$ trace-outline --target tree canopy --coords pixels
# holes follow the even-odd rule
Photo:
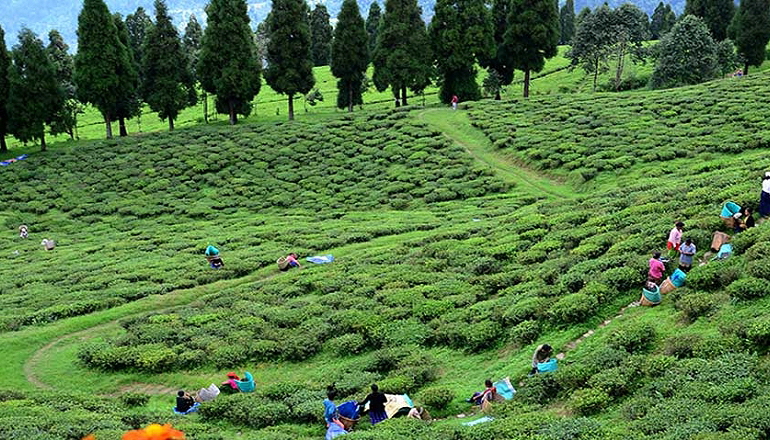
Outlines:
[[[560,44],[570,44],[574,35],[575,29],[575,19],[574,0],[566,0],[560,11]]]
[[[313,74],[313,63],[311,57],[311,39],[308,18],[308,6],[304,0],[273,0],[268,23],[269,40],[267,50],[267,68],[265,72],[266,81],[277,93],[288,95],[288,114],[289,120],[294,120],[294,111],[293,100],[295,95],[308,93],[316,83]]]
[[[727,29],[730,24],[735,12],[734,0],[687,0],[685,4],[684,15],[694,15],[702,18],[709,29],[715,41],[720,41],[727,38]]]
[[[230,124],[237,124],[237,114],[248,116],[251,111],[251,102],[261,88],[261,66],[255,58],[255,47],[253,35],[249,25],[246,0],[212,0],[206,8],[208,18],[201,45],[199,60],[196,71],[202,88],[208,92],[216,95],[216,108],[218,112],[228,114]]]
[[[760,66],[766,58],[766,47],[770,38],[770,0],[742,0],[730,26],[729,31],[730,38],[734,41],[739,53],[744,58],[744,74],[748,74],[749,66]]]
[[[717,51],[717,45],[714,41],[707,26],[701,18],[691,15],[687,15],[675,25],[671,31],[665,35],[657,48],[656,64],[651,79],[651,83],[654,88],[664,88],[695,84],[715,78],[719,73]]]
[[[333,75],[339,79],[337,103],[338,108],[347,108],[349,112],[353,112],[353,106],[362,104],[362,87],[365,79],[365,75],[369,62],[369,53],[368,49],[369,35],[366,30],[365,23],[360,13],[356,0],[345,0],[342,5],[334,35],[331,53],[331,70]]]
[[[332,37],[333,39],[333,29],[330,22],[330,16],[325,5],[321,3],[317,3],[310,16],[311,42],[311,54],[315,66],[324,66],[330,64]]]
[[[378,30],[381,20],[381,9],[377,1],[371,3],[366,21],[366,29],[369,36],[369,52],[371,55],[374,51],[376,46]]]
[[[5,139],[7,132],[8,112],[7,110],[8,98],[10,86],[8,82],[8,71],[11,61],[5,42],[5,33],[2,27],[0,25],[0,152],[7,152],[7,144]]]

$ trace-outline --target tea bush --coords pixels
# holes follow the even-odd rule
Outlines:
[[[422,390],[418,395],[418,400],[431,408],[440,410],[446,408],[451,401],[455,398],[455,392],[451,389],[447,387],[431,387]]]

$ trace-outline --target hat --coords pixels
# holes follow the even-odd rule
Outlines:
[[[229,378],[236,378],[236,380],[239,376],[234,372],[229,372],[225,375]]]

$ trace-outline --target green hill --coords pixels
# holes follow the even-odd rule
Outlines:
[[[363,420],[347,439],[520,438],[551,439],[691,439],[766,438],[770,433],[767,405],[769,332],[765,312],[770,292],[770,224],[765,223],[734,237],[735,256],[691,269],[686,286],[666,296],[659,307],[626,307],[639,298],[651,252],[663,249],[669,228],[681,219],[703,259],[715,230],[724,230],[719,210],[725,200],[756,206],[761,173],[770,168],[765,143],[768,135],[755,102],[767,93],[766,74],[662,92],[537,97],[529,101],[469,103],[466,109],[418,108],[324,117],[292,124],[264,122],[235,127],[213,126],[56,149],[0,170],[6,193],[0,249],[9,263],[0,268],[1,352],[0,432],[2,438],[78,438],[94,431],[100,440],[152,422],[170,422],[194,439],[321,438],[322,390],[333,381],[344,399],[361,399],[374,381],[386,392],[406,392],[441,420],[429,424],[396,419],[373,427]],[[221,396],[194,416],[175,418],[170,411],[175,388],[196,389],[221,380],[229,370],[254,372],[259,389],[252,395]],[[492,406],[493,421],[468,428],[454,415],[470,411],[464,400],[487,380],[510,376],[519,393],[511,402]],[[547,342],[565,355],[556,373],[527,377],[534,347]],[[303,255],[334,254],[336,262],[280,274],[273,261],[291,250]],[[219,245],[227,266],[218,272],[207,268],[201,254],[208,243]],[[23,242],[13,232],[22,221],[30,225],[32,238]],[[57,249],[45,253],[38,244],[43,237],[58,240]]]

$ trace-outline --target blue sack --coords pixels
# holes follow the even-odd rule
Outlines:
[[[321,256],[315,256],[307,257],[306,260],[313,263],[318,264],[324,264],[333,262],[335,260],[333,256],[331,255],[323,255]]]
[[[543,373],[556,371],[558,367],[557,366],[557,359],[553,358],[546,362],[539,362],[537,368],[539,373]]]
[[[349,433],[341,427],[335,423],[331,423],[328,428],[325,436],[325,440],[331,440],[339,436]]]
[[[505,378],[505,379],[495,382],[494,385],[498,395],[502,396],[506,400],[511,400],[514,396],[516,392],[511,383],[509,378]]]
[[[733,202],[727,202],[723,207],[720,216],[723,217],[731,217],[735,214],[739,212],[740,212],[741,208],[739,205]]]
[[[195,402],[194,405],[185,412],[181,412],[177,411],[176,407],[172,408],[174,414],[179,415],[187,415],[198,411],[200,404],[199,402]]]
[[[686,273],[679,269],[676,269],[669,278],[671,282],[674,286],[678,288],[683,286],[685,284],[686,274]]]

